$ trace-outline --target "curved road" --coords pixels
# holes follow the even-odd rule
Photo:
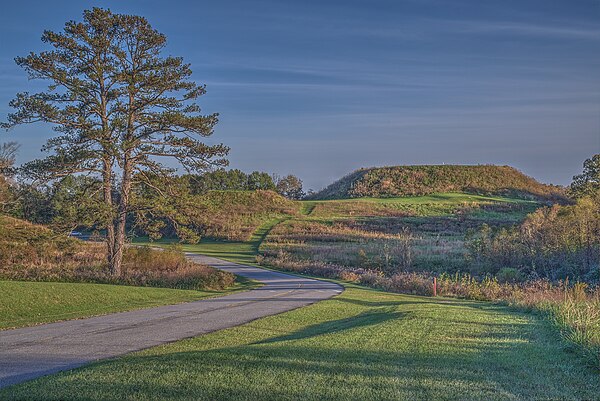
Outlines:
[[[187,254],[192,260],[266,284],[258,289],[225,296],[181,304],[158,307],[89,318],[47,324],[26,328],[0,331],[0,388],[48,374],[77,367],[96,360],[117,356],[134,351],[243,324],[259,318],[287,311],[335,296],[343,291],[342,287],[336,284],[237,264],[210,257],[194,254]]]

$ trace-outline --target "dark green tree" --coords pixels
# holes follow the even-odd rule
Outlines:
[[[592,158],[588,159],[584,162],[582,174],[574,176],[572,184],[570,186],[569,191],[572,196],[576,198],[580,198],[586,196],[592,196],[600,190],[600,154],[596,154]]]
[[[48,90],[40,93],[19,93],[10,104],[15,110],[3,126],[9,128],[23,123],[44,122],[52,124],[57,135],[48,141],[44,149],[52,153],[47,158],[29,163],[26,168],[34,178],[50,180],[76,174],[97,177],[101,183],[102,212],[97,213],[97,223],[106,227],[108,264],[113,275],[120,275],[125,241],[127,217],[132,210],[130,199],[132,187],[140,181],[152,188],[148,174],[168,176],[174,172],[161,162],[165,158],[174,159],[189,171],[202,171],[210,167],[226,165],[227,146],[221,145],[207,145],[200,139],[210,136],[217,121],[217,114],[203,115],[196,100],[205,93],[205,87],[191,81],[192,68],[179,57],[161,56],[166,44],[166,36],[153,29],[144,17],[113,13],[109,10],[96,8],[83,12],[83,22],[68,21],[63,32],[44,31],[42,42],[52,45],[52,50],[16,58],[17,64],[25,69],[31,78],[49,80]]]
[[[247,190],[276,190],[275,184],[272,178],[269,174],[264,172],[254,171],[248,175],[248,180],[247,178],[248,186]]]
[[[288,175],[284,177],[277,179],[276,186],[277,192],[289,199],[300,199],[304,197],[303,184],[301,180],[297,177],[293,175]]]

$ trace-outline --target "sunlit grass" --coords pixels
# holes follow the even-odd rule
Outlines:
[[[27,383],[0,392],[1,399],[41,399],[132,400],[136,399],[243,400],[464,400],[597,399],[600,389],[598,375],[570,353],[546,321],[533,314],[519,312],[494,304],[447,299],[435,299],[393,294],[351,286],[336,298],[290,312],[258,320],[242,326],[179,342]]]
[[[226,291],[200,291],[98,284],[77,283],[41,282],[7,281],[0,281],[0,329],[12,328],[105,314],[149,307],[193,301],[210,296],[218,296],[236,290],[242,289],[245,284],[239,284]]]

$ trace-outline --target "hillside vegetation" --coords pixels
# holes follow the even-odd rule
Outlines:
[[[196,198],[196,206],[202,209],[194,223],[198,225],[200,233],[206,237],[236,241],[248,241],[256,230],[262,225],[271,220],[298,214],[300,206],[297,202],[291,201],[272,191],[264,190],[254,191],[211,191]]]
[[[126,249],[124,270],[119,277],[110,276],[106,270],[104,245],[100,243],[85,242],[59,234],[48,228],[0,214],[0,330],[70,319],[80,318],[130,310],[192,301],[250,287],[251,283],[244,282],[234,285],[235,278],[232,274],[216,270],[208,266],[190,262],[179,250],[171,248],[161,251],[139,247]]]
[[[125,252],[123,272],[118,276],[113,276],[107,273],[105,247],[103,243],[85,242],[56,233],[46,227],[29,223],[18,219],[0,215],[0,280],[10,280],[74,282],[117,284],[197,290],[211,289],[220,290],[234,285],[234,276],[207,266],[190,262],[179,250],[173,249],[162,251],[156,251],[149,248],[128,248]]]
[[[485,195],[497,195],[533,199],[558,200],[563,199],[562,189],[554,186],[542,184],[512,167],[508,166],[482,165],[415,165],[413,166],[402,166],[367,168],[358,170],[333,183],[324,189],[311,196],[310,199],[339,199],[365,197],[394,197],[426,195],[435,193],[452,192],[458,192]]]

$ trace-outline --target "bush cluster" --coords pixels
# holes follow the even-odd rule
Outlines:
[[[189,261],[180,250],[174,249],[161,251],[148,248],[131,247],[126,249],[122,274],[116,278],[107,271],[104,243],[83,242],[75,239],[57,235],[45,228],[7,217],[0,217],[0,279],[39,281],[88,282],[93,283],[118,284],[200,290],[209,289],[223,289],[233,285],[235,279],[234,275]]]

